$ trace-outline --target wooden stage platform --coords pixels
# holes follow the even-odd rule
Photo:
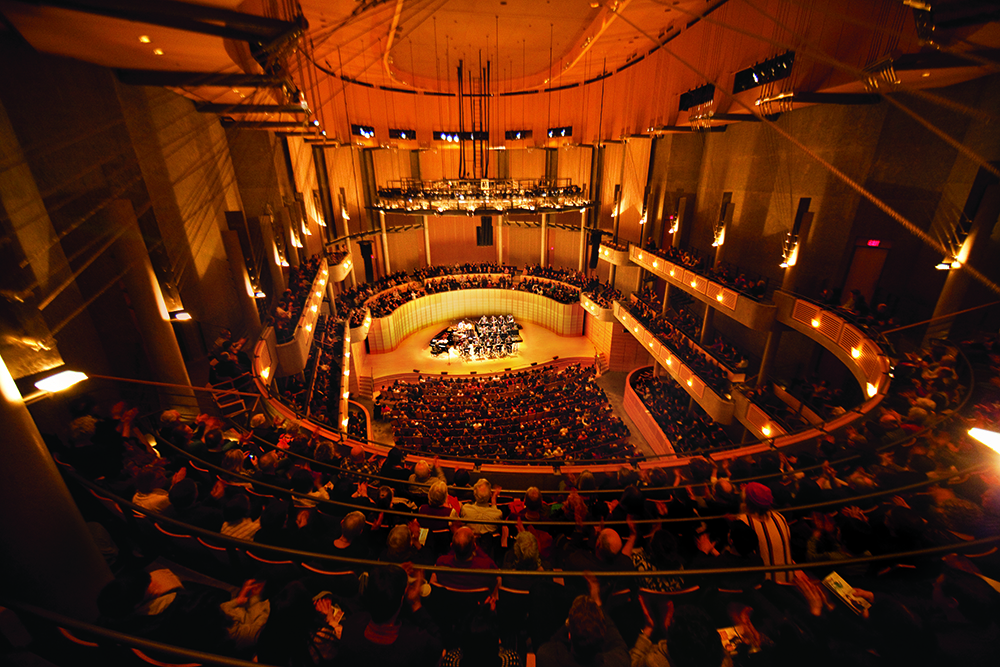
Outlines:
[[[515,355],[499,359],[465,361],[455,355],[434,357],[429,350],[432,337],[451,323],[440,322],[417,331],[408,337],[393,352],[364,355],[361,370],[362,376],[371,377],[376,389],[384,382],[407,377],[415,377],[417,373],[438,375],[443,372],[452,375],[488,374],[527,368],[533,363],[540,365],[552,361],[554,357],[559,357],[559,361],[572,360],[591,365],[595,362],[597,350],[586,336],[560,336],[539,325],[529,322],[519,322],[522,326],[521,334],[523,341]]]

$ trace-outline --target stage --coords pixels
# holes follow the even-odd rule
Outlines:
[[[555,355],[561,360],[577,358],[584,364],[593,364],[597,351],[589,339],[584,336],[560,336],[541,326],[524,320],[520,334],[523,340],[516,354],[503,358],[465,361],[455,354],[442,354],[436,357],[431,354],[429,343],[433,336],[450,324],[446,322],[439,322],[410,334],[393,352],[363,355],[360,370],[363,376],[371,377],[376,388],[386,379],[414,375],[414,369],[423,374],[438,374],[445,372],[452,375],[485,374],[501,372],[508,368],[515,370],[530,366],[533,362],[541,364],[551,361]]]

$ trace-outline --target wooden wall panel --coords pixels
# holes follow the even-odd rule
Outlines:
[[[425,257],[423,231],[419,228],[403,232],[387,234],[391,267],[393,272],[401,270],[411,272],[416,269],[425,266]]]
[[[486,246],[480,247],[476,245],[476,228],[480,222],[480,217],[456,216],[429,216],[429,231],[432,263],[436,265],[455,264],[470,262],[495,262],[496,252],[495,246]]]
[[[509,265],[521,266],[538,264],[540,259],[540,228],[524,228],[516,226],[505,226],[504,232],[505,260]]]
[[[406,149],[388,148],[372,151],[375,178],[377,187],[382,187],[393,181],[398,181],[402,179],[411,177],[410,162],[410,151]]]

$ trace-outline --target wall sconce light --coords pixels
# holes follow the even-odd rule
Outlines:
[[[876,386],[869,382],[866,387],[867,393],[868,398],[872,398],[876,395],[877,391]]]
[[[787,232],[783,246],[782,255],[783,259],[780,265],[781,268],[787,268],[795,265],[797,261],[798,249],[798,238],[791,232]]]
[[[66,370],[42,379],[35,382],[36,389],[49,393],[53,393],[67,389],[84,380],[88,379],[87,375],[81,372],[76,371]]]
[[[821,323],[819,319],[817,318],[812,318],[811,322],[810,323],[813,328],[819,328],[819,327]]]
[[[770,425],[765,424],[761,429],[761,433],[766,437],[770,437],[772,432]]]
[[[852,358],[857,359],[861,356],[861,349],[857,347],[853,347],[851,350],[851,354]]]
[[[49,396],[54,393],[65,390],[88,378],[86,374],[76,371],[66,370],[44,378],[35,382],[36,391],[23,397],[23,402],[27,405],[33,404]]]

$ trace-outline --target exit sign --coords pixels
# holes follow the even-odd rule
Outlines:
[[[867,241],[867,246],[872,247],[879,247],[881,242],[875,239],[871,239]]]

